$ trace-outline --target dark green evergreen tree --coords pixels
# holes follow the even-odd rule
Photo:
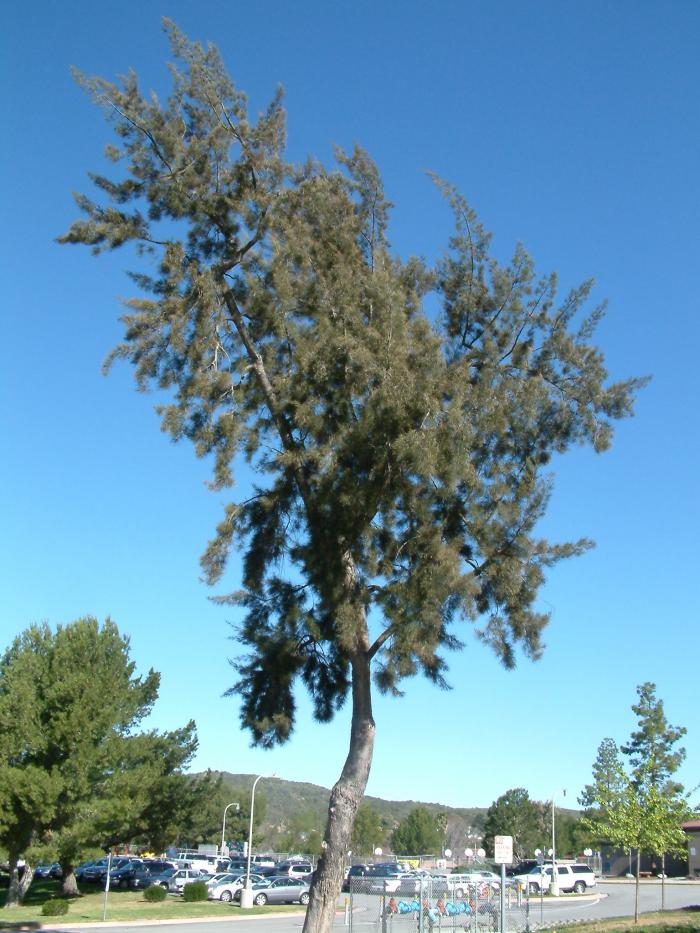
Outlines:
[[[0,843],[8,847],[12,864],[33,850],[43,851],[60,860],[64,873],[64,892],[77,894],[73,866],[84,851],[126,842],[138,835],[152,833],[162,815],[154,801],[169,800],[183,809],[197,804],[197,794],[180,772],[196,750],[194,723],[167,733],[134,731],[157,699],[159,676],[153,669],[143,678],[135,676],[135,665],[129,658],[129,643],[109,619],[101,627],[94,618],[85,618],[53,631],[46,625],[33,625],[15,640],[0,660],[0,815]],[[15,906],[21,898],[22,889],[13,883],[6,906]]]
[[[371,804],[364,803],[359,806],[354,823],[351,839],[352,852],[356,856],[371,855],[376,847],[382,845],[387,831],[385,822],[380,815]]]
[[[632,705],[632,709],[638,718],[638,728],[632,732],[628,744],[621,746],[621,751],[629,758],[633,771],[634,780],[640,781],[643,777],[658,789],[670,793],[682,792],[683,787],[671,779],[686,757],[686,749],[676,745],[687,732],[685,727],[672,726],[668,723],[664,711],[663,701],[656,697],[656,684],[649,682],[645,682],[637,687],[638,702]]]
[[[393,832],[391,836],[391,843],[393,851],[398,855],[407,856],[415,856],[427,854],[436,854],[440,855],[444,841],[444,830],[440,824],[439,819],[425,807],[417,807],[412,810]]]
[[[519,861],[526,857],[532,857],[535,849],[542,846],[547,837],[543,830],[542,807],[530,799],[528,792],[523,788],[512,788],[497,798],[488,808],[485,820],[483,842],[486,850],[492,857],[494,850],[494,836],[499,835],[509,835],[513,837],[513,849],[515,861]]]
[[[602,355],[591,340],[602,309],[582,318],[590,281],[557,300],[555,276],[537,277],[532,260],[520,246],[505,266],[489,255],[489,236],[458,192],[437,180],[454,213],[455,230],[443,259],[432,269],[416,258],[402,260],[388,246],[389,207],[376,166],[361,149],[337,153],[333,169],[313,159],[296,166],[284,158],[285,119],[280,92],[255,122],[248,115],[245,96],[228,78],[216,49],[191,42],[167,22],[174,57],[172,94],[164,102],[142,93],[132,72],[118,85],[99,78],[77,78],[114,124],[118,145],[107,148],[115,176],[92,175],[100,198],[77,197],[85,218],[75,222],[61,242],[87,244],[97,253],[131,243],[149,264],[132,275],[138,290],[124,317],[125,339],[112,356],[133,362],[139,388],[156,387],[172,396],[160,409],[164,429],[214,459],[214,486],[231,487],[237,457],[245,458],[258,475],[258,487],[246,501],[231,501],[202,561],[209,584],[222,579],[232,548],[243,551],[243,590],[220,600],[241,606],[246,615],[236,639],[249,653],[236,661],[243,724],[264,747],[289,739],[295,721],[295,683],[307,686],[318,720],[327,722],[348,698],[353,705],[349,754],[331,798],[322,856],[304,929],[329,930],[356,813],[363,797],[373,754],[372,687],[399,696],[403,680],[419,673],[445,687],[445,651],[459,648],[470,624],[508,668],[515,664],[517,648],[537,659],[547,616],[534,605],[548,567],[587,548],[588,541],[554,545],[534,533],[550,497],[549,462],[576,444],[609,447],[613,420],[630,414],[638,379],[609,385]],[[436,314],[423,309],[428,292]]]

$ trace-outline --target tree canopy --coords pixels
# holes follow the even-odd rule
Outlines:
[[[685,749],[673,747],[686,732],[685,728],[670,726],[665,719],[662,702],[655,697],[656,685],[648,682],[637,687],[639,702],[631,707],[638,717],[638,728],[632,732],[629,743],[619,748],[613,739],[607,738],[600,744],[593,768],[593,783],[585,787],[580,801],[587,810],[582,821],[600,842],[607,842],[626,851],[637,850],[635,923],[638,919],[639,901],[640,852],[662,855],[662,867],[665,854],[683,852],[687,843],[681,824],[691,813],[683,786],[670,779],[685,758]],[[628,757],[628,767],[624,763],[621,753]]]
[[[445,830],[437,816],[424,807],[415,807],[392,833],[391,844],[395,853],[408,856],[441,853],[445,839]]]
[[[181,773],[196,749],[194,722],[172,732],[136,732],[139,723],[149,713],[158,695],[159,675],[154,670],[139,678],[129,657],[129,644],[109,618],[102,626],[93,618],[87,617],[52,631],[47,624],[31,626],[14,641],[0,660],[0,836],[13,864],[20,854],[30,859],[33,852],[61,860],[68,890],[75,890],[72,869],[82,852],[126,842],[140,835],[157,842],[197,805],[198,798],[209,791],[209,781],[194,784]]]
[[[548,567],[587,548],[589,542],[551,543],[535,533],[550,497],[549,462],[578,443],[606,450],[615,420],[630,414],[639,379],[609,383],[602,353],[591,340],[603,306],[585,312],[591,281],[558,298],[556,275],[539,275],[522,246],[503,264],[490,253],[490,236],[465,200],[450,184],[433,179],[453,210],[454,232],[436,266],[392,252],[388,238],[390,210],[378,169],[364,150],[337,151],[332,168],[313,158],[297,165],[285,159],[285,115],[279,90],[257,120],[250,119],[245,96],[228,77],[216,47],[193,43],[166,20],[174,58],[171,93],[165,101],[144,94],[133,71],[119,84],[78,74],[78,80],[113,122],[118,144],[107,147],[114,175],[92,174],[99,198],[76,197],[83,215],[60,240],[90,245],[96,254],[130,244],[148,261],[132,274],[137,294],[127,302],[124,340],[111,356],[132,362],[139,387],[164,389],[171,398],[160,407],[163,429],[214,460],[214,487],[231,488],[239,458],[248,461],[258,480],[252,497],[231,500],[201,562],[209,584],[222,581],[232,549],[243,553],[242,590],[218,598],[245,610],[236,640],[247,654],[234,660],[243,726],[265,747],[288,739],[295,723],[297,681],[308,689],[318,721],[328,721],[350,696],[354,705],[349,756],[331,802],[321,862],[305,927],[324,930],[330,922],[355,814],[366,787],[374,739],[370,686],[398,696],[406,679],[419,673],[446,687],[446,651],[462,647],[465,622],[512,668],[519,649],[537,659],[547,617],[535,604]]]

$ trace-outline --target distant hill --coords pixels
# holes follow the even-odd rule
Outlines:
[[[258,786],[256,796],[264,796],[267,807],[265,822],[261,829],[266,845],[274,849],[276,837],[285,831],[290,815],[311,812],[317,817],[320,828],[324,828],[330,795],[330,789],[310,783],[296,782],[276,778],[267,779]],[[391,801],[380,798],[367,796],[364,801],[371,805],[387,823],[389,834],[416,806],[423,806],[435,814],[444,813],[447,818],[446,844],[456,853],[465,849],[468,831],[481,832],[486,812],[486,808],[455,808],[433,802],[411,801]],[[255,775],[219,772],[223,782],[235,793],[250,793]]]

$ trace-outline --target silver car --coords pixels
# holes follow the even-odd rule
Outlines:
[[[304,905],[308,904],[310,896],[310,884],[302,879],[285,876],[275,877],[252,885],[253,893],[253,901],[255,905],[260,906],[267,904],[277,904],[298,902]],[[240,897],[240,889],[235,896],[238,901]]]
[[[208,893],[208,899],[218,899],[225,902],[231,902],[234,898],[237,892],[245,885],[246,875],[238,873],[230,873],[214,883],[207,883]],[[266,879],[261,875],[251,873],[250,878],[253,885],[266,881]]]

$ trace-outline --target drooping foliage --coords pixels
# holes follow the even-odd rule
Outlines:
[[[232,496],[201,561],[208,583],[223,581],[231,552],[242,553],[242,590],[218,598],[243,608],[232,692],[241,698],[241,721],[259,745],[287,741],[295,723],[297,682],[307,687],[317,720],[329,721],[349,696],[353,706],[349,753],[332,799],[304,930],[330,930],[355,816],[363,798],[373,754],[372,686],[398,696],[406,679],[419,673],[446,687],[446,651],[461,648],[468,625],[511,668],[519,652],[537,659],[547,615],[537,608],[537,596],[549,566],[583,551],[590,542],[552,543],[536,534],[550,497],[550,459],[580,443],[606,450],[615,420],[630,414],[639,379],[609,384],[602,354],[592,341],[603,307],[586,314],[590,281],[558,298],[556,276],[539,276],[522,247],[504,264],[491,255],[489,236],[461,195],[447,183],[434,179],[454,212],[455,230],[435,268],[392,252],[388,239],[390,208],[377,167],[363,150],[336,151],[332,167],[312,158],[298,165],[285,158],[285,115],[279,90],[258,120],[250,119],[245,96],[228,77],[216,47],[194,44],[166,20],[173,53],[172,91],[164,102],[143,93],[133,72],[118,83],[76,76],[113,122],[118,144],[107,146],[113,176],[92,175],[99,199],[77,196],[83,215],[60,240],[90,245],[95,253],[128,245],[145,260],[132,275],[136,290],[123,317],[125,336],[110,358],[131,361],[139,388],[157,387],[170,397],[160,408],[163,428],[176,440],[190,440],[198,455],[214,458],[213,486],[232,488],[237,464],[246,459],[257,480],[251,497]]]
[[[299,678],[311,693],[317,718],[328,721],[347,697],[351,680],[349,660],[358,649],[358,632],[370,612],[374,629],[366,647],[379,689],[399,693],[404,679],[420,672],[444,686],[446,650],[460,648],[465,620],[508,666],[515,665],[517,648],[536,659],[547,617],[535,604],[547,567],[588,547],[588,541],[553,545],[535,534],[550,497],[549,461],[578,443],[607,448],[614,420],[629,414],[637,379],[608,385],[602,354],[590,340],[603,309],[582,317],[591,282],[557,299],[556,277],[539,275],[521,246],[506,265],[489,254],[490,237],[457,190],[435,179],[454,211],[455,231],[437,267],[394,255],[387,239],[390,208],[376,166],[362,150],[338,151],[332,169],[313,159],[297,166],[284,157],[285,118],[280,91],[256,121],[249,117],[245,96],[228,78],[216,49],[192,43],[166,22],[174,56],[172,92],[165,102],[143,93],[133,72],[120,85],[79,75],[78,80],[108,113],[119,141],[106,152],[117,165],[116,176],[92,175],[100,200],[77,196],[86,219],[76,221],[61,242],[91,244],[95,253],[132,243],[151,263],[132,275],[138,290],[124,317],[125,339],[113,355],[133,362],[138,385],[168,390],[173,400],[160,408],[164,428],[177,440],[189,439],[199,455],[215,455],[214,486],[231,487],[237,455],[248,459],[259,479],[254,496],[231,502],[202,560],[209,583],[222,579],[232,548],[243,552],[243,590],[226,598],[245,607],[245,619],[236,638],[249,654],[235,663],[244,724],[264,746],[288,739],[295,717],[294,684]],[[428,293],[440,307],[435,316],[424,309]]]

